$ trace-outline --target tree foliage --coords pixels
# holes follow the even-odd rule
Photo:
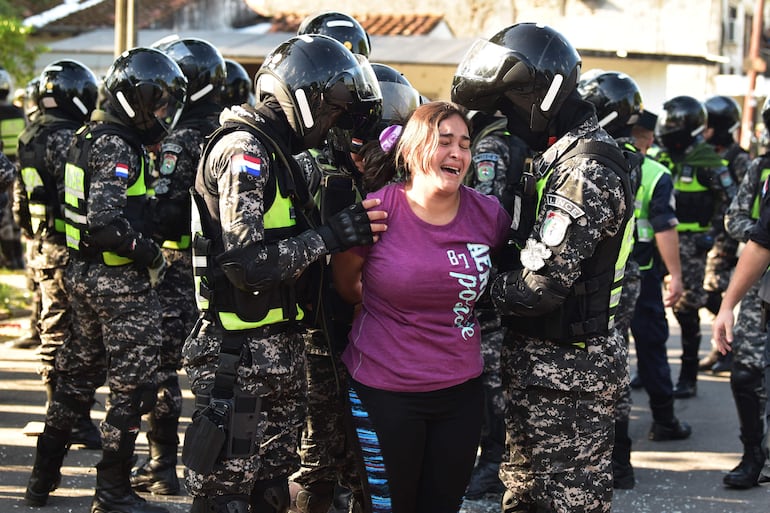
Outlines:
[[[40,45],[31,46],[29,38],[33,28],[24,26],[16,8],[7,0],[0,0],[0,66],[6,69],[14,79],[17,87],[23,87],[34,75],[36,59],[41,53],[45,51],[45,47]]]

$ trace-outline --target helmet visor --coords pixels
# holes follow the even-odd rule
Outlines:
[[[477,40],[466,53],[456,73],[457,76],[478,81],[492,82],[501,81],[505,83],[506,88],[512,88],[520,90],[533,88],[535,79],[535,69],[528,63],[526,58],[510,49],[486,40]]]
[[[181,100],[165,90],[160,99],[156,103],[152,113],[158,123],[166,132],[170,132],[176,125],[183,111],[184,99]]]
[[[354,55],[358,64],[340,71],[328,84],[323,94],[323,98],[326,103],[342,111],[335,125],[341,128],[359,131],[363,131],[380,120],[382,107],[382,94],[378,80],[368,61],[362,55]]]

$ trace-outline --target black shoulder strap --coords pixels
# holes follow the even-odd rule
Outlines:
[[[600,141],[591,140],[581,142],[575,145],[565,153],[558,157],[554,165],[558,163],[562,163],[578,156],[585,156],[599,161],[616,171],[621,171],[627,176],[629,172],[629,163],[622,150],[615,145]]]

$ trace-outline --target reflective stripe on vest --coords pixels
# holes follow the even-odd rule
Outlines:
[[[770,168],[763,168],[760,174],[757,186],[757,190],[755,191],[753,205],[752,203],[751,218],[755,220],[758,220],[760,216],[760,210],[762,195],[762,189],[766,181],[770,175]]]
[[[297,316],[293,319],[286,319],[282,308],[274,308],[268,311],[267,315],[259,321],[244,321],[234,312],[217,311],[217,316],[224,330],[232,331],[252,329],[272,324],[294,320],[300,320],[304,318],[304,310],[297,304]],[[276,229],[284,229],[296,225],[296,220],[292,215],[294,208],[290,198],[282,194],[278,180],[274,180],[277,191],[272,204],[263,216],[263,224],[265,232]],[[194,246],[193,251],[193,263],[196,294],[196,302],[200,311],[204,311],[210,309],[210,302],[204,290],[210,290],[207,285],[202,282],[206,275],[206,270],[209,263],[208,255],[198,255]],[[200,214],[196,201],[192,201],[191,232],[195,235],[204,236]]]
[[[0,134],[2,137],[2,141],[3,153],[10,158],[16,157],[17,153],[18,139],[25,127],[25,122],[24,118],[12,118],[0,120]]]
[[[674,189],[680,192],[680,194],[699,194],[709,192],[709,188],[702,185],[694,175],[690,180],[683,180],[680,174],[678,172],[674,185]],[[679,232],[705,232],[710,230],[711,228],[710,224],[705,226],[697,222],[686,222],[681,220],[675,229]]]
[[[67,162],[65,166],[65,174],[64,178],[65,188],[65,229],[67,246],[79,252],[83,233],[87,231],[88,224],[86,215],[87,209],[86,171],[73,162]],[[142,198],[148,195],[144,177],[145,173],[145,159],[143,154],[140,158],[141,165],[137,180],[126,189],[126,196],[129,201],[133,198]],[[105,250],[101,255],[103,263],[109,266],[120,266],[130,264],[133,260]],[[89,132],[85,137],[89,139],[93,136]]]

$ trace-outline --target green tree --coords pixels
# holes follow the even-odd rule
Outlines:
[[[47,49],[43,45],[30,45],[29,37],[33,29],[23,25],[17,9],[7,0],[0,0],[0,66],[6,69],[16,81],[17,87],[23,87],[35,74],[35,65],[37,57]]]

